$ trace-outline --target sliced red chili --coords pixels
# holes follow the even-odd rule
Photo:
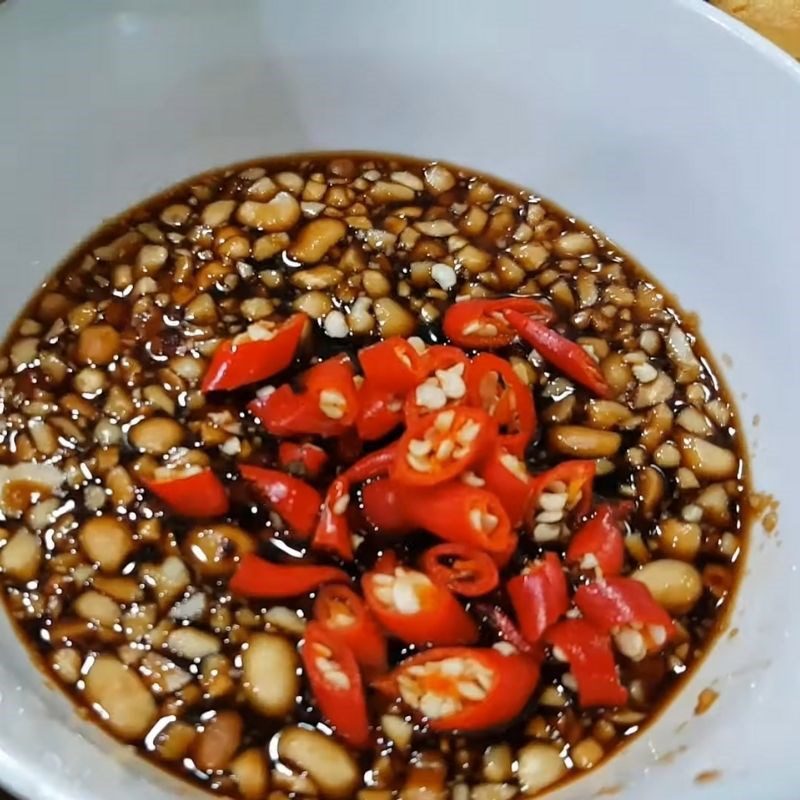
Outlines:
[[[419,353],[406,339],[395,336],[360,350],[358,357],[366,380],[377,389],[381,389],[388,394],[402,395],[415,387],[424,376],[426,367]]]
[[[370,378],[366,378],[358,391],[359,405],[359,411],[355,422],[358,435],[362,441],[373,441],[385,437],[402,423],[404,416],[404,404],[402,399],[395,393],[375,385]]]
[[[604,398],[611,397],[612,393],[596,361],[578,344],[562,336],[538,320],[524,316],[515,310],[505,310],[503,313],[509,323],[527,343],[534,347],[544,360],[552,364],[568,377],[600,396]]]
[[[510,723],[524,710],[538,682],[540,672],[537,658],[516,651],[508,654],[493,648],[442,647],[433,649],[406,659],[387,676],[372,684],[390,699],[401,699],[419,716],[425,718],[433,731],[482,731]]]
[[[336,477],[329,487],[322,505],[319,521],[311,544],[314,549],[333,553],[345,560],[352,560],[353,552],[348,511],[351,491],[354,485],[385,474],[389,471],[395,457],[395,445],[374,452],[358,461]]]
[[[338,478],[333,481],[327,492],[320,511],[319,520],[312,541],[313,550],[326,551],[338,556],[346,561],[352,561],[353,557],[352,534],[348,515],[351,488],[348,482]]]
[[[541,656],[541,646],[532,644],[526,640],[512,619],[498,607],[487,603],[477,603],[474,608],[497,632],[501,639],[523,653]]]
[[[562,463],[551,469],[533,476],[531,483],[531,492],[529,505],[530,523],[535,539],[540,542],[560,539],[562,527],[567,523],[585,516],[589,511],[592,500],[592,487],[596,469],[595,462],[588,460],[570,460]],[[560,522],[553,521],[560,512]]]
[[[496,495],[507,512],[512,528],[518,527],[524,519],[531,502],[532,480],[522,460],[499,445],[482,463],[479,470],[479,475],[485,482],[485,488]]]
[[[471,644],[478,640],[478,630],[476,624],[447,587],[436,584],[422,572],[401,566],[396,566],[393,558],[387,557],[363,576],[362,583],[365,599],[370,609],[385,630],[407,644],[421,645],[444,645]]]
[[[502,505],[496,496],[483,488],[470,486],[458,480],[438,486],[405,490],[406,518],[417,527],[428,531],[446,541],[470,546],[488,553],[500,565],[504,565],[516,549],[517,536],[511,529],[510,521]]]
[[[505,311],[512,310],[522,315],[531,315],[547,323],[554,318],[553,309],[532,298],[522,297],[505,297],[496,299],[477,299],[458,302],[448,307],[443,320],[443,329],[445,334],[452,342],[466,348],[483,349],[493,349],[511,344],[516,337],[516,332],[503,315]]]
[[[496,564],[487,553],[470,546],[458,543],[444,543],[430,548],[422,555],[421,562],[422,569],[434,583],[445,585],[456,594],[467,597],[475,597],[486,594],[496,588],[499,582],[499,573]]]
[[[540,559],[527,566],[521,575],[511,578],[507,584],[507,590],[523,636],[533,644],[537,643],[547,629],[565,615],[569,607],[568,586],[559,558],[553,553],[547,553]]]
[[[492,354],[485,353],[477,355],[468,366],[466,375],[467,401],[472,406],[484,409],[498,423],[499,435],[499,443],[508,451],[518,456],[523,454],[534,433],[536,426],[536,415],[532,392],[520,379],[509,362]]]
[[[633,508],[632,503],[622,503],[617,505],[605,504],[598,506],[592,517],[579,528],[570,541],[566,555],[567,562],[578,566],[583,569],[599,569],[604,577],[617,575],[623,570],[625,554],[624,540],[620,524]]]
[[[424,375],[428,376],[434,375],[437,370],[448,370],[457,365],[464,364],[465,370],[469,362],[469,358],[465,352],[460,348],[449,345],[430,345],[420,357],[424,368]]]
[[[158,470],[153,479],[143,481],[148,490],[157,496],[169,506],[171,510],[182,516],[191,517],[208,517],[224,515],[229,509],[229,500],[224,486],[211,468],[205,468],[198,471],[175,470],[174,477],[162,478]]]
[[[580,704],[585,708],[593,706],[621,706],[628,702],[628,691],[620,682],[609,636],[600,631],[584,619],[568,619],[560,622],[547,630],[546,639],[552,646],[554,656],[558,659],[569,663],[570,671],[576,682]]]
[[[300,652],[306,675],[318,707],[322,715],[344,741],[356,748],[365,748],[369,743],[370,735],[365,693],[356,659],[351,649],[339,638],[319,623],[311,621],[307,626]]]
[[[409,422],[407,429],[397,446],[397,457],[391,471],[391,477],[402,484],[422,486],[445,482],[457,476],[478,460],[493,444],[496,438],[496,428],[490,417],[483,411],[466,407],[458,407],[444,410]]]
[[[322,584],[336,582],[349,582],[349,576],[342,570],[330,566],[282,564],[276,564],[249,553],[243,556],[229,583],[229,589],[233,594],[254,598],[274,598],[293,597],[306,594],[318,588]]]
[[[211,362],[205,373],[201,386],[203,392],[235,389],[245,385],[266,380],[289,366],[294,358],[308,318],[304,313],[297,313],[280,325],[267,321],[259,321],[249,326],[246,332],[222,343],[215,351]]]
[[[284,521],[291,531],[302,537],[310,536],[315,527],[319,513],[322,498],[318,491],[298,478],[281,471],[243,464],[239,468],[241,475],[253,488],[259,497],[271,507]]]
[[[279,446],[278,457],[281,467],[294,474],[310,478],[318,477],[324,469],[328,462],[328,454],[320,447],[311,443],[299,443],[284,441]]]
[[[618,649],[633,660],[641,660],[647,653],[659,651],[675,633],[675,624],[669,614],[659,605],[645,585],[631,578],[621,577],[610,577],[604,580],[580,586],[574,596],[575,603],[585,618],[603,632],[614,634]]]
[[[313,610],[314,618],[332,634],[351,649],[357,661],[367,676],[373,677],[385,672],[388,666],[387,645],[386,639],[362,599],[348,586],[340,584],[330,584],[321,588],[314,604]]]
[[[352,363],[347,357],[336,356],[313,366],[299,379],[303,389],[298,395],[288,385],[284,385],[265,397],[256,399],[249,404],[248,408],[268,432],[276,436],[319,435],[324,437],[341,435],[355,422],[358,412],[358,398],[353,379],[354,375]]]
[[[363,487],[361,493],[364,516],[370,524],[380,532],[385,534],[394,535],[406,533],[414,528],[414,524],[408,518],[406,506],[406,500],[407,488],[389,479],[381,479],[370,482]]]

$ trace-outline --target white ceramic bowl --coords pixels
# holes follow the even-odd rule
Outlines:
[[[740,636],[722,640],[660,720],[610,763],[561,791],[559,798],[587,798],[603,787],[620,787],[616,798],[797,798],[800,764],[792,757],[800,714],[798,592],[798,415],[798,198],[800,188],[800,67],[765,41],[697,0],[516,0],[298,2],[191,0],[79,0],[30,3],[10,0],[0,7],[0,316],[6,324],[62,255],[105,217],[186,175],[257,155],[305,150],[362,148],[449,159],[534,188],[607,232],[700,313],[713,351],[733,358],[727,377],[739,400],[753,459],[755,485],[781,499],[779,534],[770,538],[756,528],[733,621]],[[166,777],[78,716],[60,693],[47,686],[2,618],[0,622],[0,780],[28,800],[85,800],[119,795],[158,799],[201,794]],[[720,692],[720,699],[705,716],[692,715],[698,692],[708,685]],[[696,782],[698,773],[718,770],[716,780]]]

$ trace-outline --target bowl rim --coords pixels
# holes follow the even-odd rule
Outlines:
[[[737,39],[751,47],[767,60],[796,79],[800,80],[800,59],[796,59],[784,50],[761,34],[737,18],[714,5],[708,0],[703,0],[699,3],[695,0],[672,0],[675,5],[681,6],[710,20],[722,28]]]

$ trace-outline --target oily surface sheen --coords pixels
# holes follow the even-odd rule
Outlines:
[[[364,786],[365,800],[424,786],[479,800],[541,790],[572,771],[590,769],[645,723],[703,651],[733,585],[742,542],[743,462],[731,407],[703,352],[664,292],[605,240],[534,196],[451,167],[355,157],[266,162],[206,175],[139,207],[101,231],[49,281],[15,325],[3,349],[0,397],[5,424],[0,435],[0,567],[7,606],[33,648],[74,698],[92,708],[115,736],[138,745],[149,757],[226,795],[260,799],[270,793],[348,797]],[[217,346],[254,323],[304,312],[313,320],[293,366],[270,383],[289,381],[316,359],[356,350],[379,338],[417,336],[426,344],[444,343],[441,315],[458,298],[530,294],[553,305],[556,329],[595,358],[612,395],[601,401],[516,342],[499,351],[531,389],[539,417],[539,431],[526,452],[527,469],[536,474],[571,457],[596,461],[596,499],[636,503],[625,527],[625,564],[678,623],[678,634],[666,650],[636,661],[619,654],[617,663],[630,700],[624,707],[581,709],[563,664],[547,649],[537,690],[520,716],[498,728],[465,736],[433,733],[408,707],[367,690],[373,737],[368,748],[350,751],[321,720],[296,653],[314,598],[259,601],[233,596],[227,584],[242,552],[252,550],[275,562],[338,563],[309,550],[239,477],[240,463],[275,467],[278,439],[266,434],[245,407],[258,387],[204,395],[199,384]],[[141,476],[167,464],[211,466],[232,501],[227,515],[198,521],[178,515],[142,486]],[[543,529],[534,509],[503,579],[546,552],[562,553],[571,531]],[[355,560],[342,566],[355,578],[373,567],[385,543],[365,521],[357,529]],[[359,446],[343,437],[321,441],[330,463],[314,484],[323,494],[336,471],[359,456]],[[434,538],[418,531],[390,545],[409,566]],[[488,647],[501,638],[474,603],[465,604]],[[510,613],[502,586],[482,601]],[[408,653],[392,640],[389,660],[398,664]],[[581,569],[566,574],[573,588],[586,578]]]

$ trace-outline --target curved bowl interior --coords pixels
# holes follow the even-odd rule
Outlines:
[[[800,521],[793,460],[800,447],[796,414],[798,321],[797,198],[800,182],[800,68],[764,41],[695,0],[646,3],[636,0],[507,1],[490,6],[478,0],[381,4],[241,0],[234,6],[211,1],[90,0],[38,5],[11,0],[0,10],[0,241],[3,245],[0,317],[6,325],[54,264],[99,221],[178,179],[217,165],[265,154],[324,149],[367,149],[445,158],[531,187],[607,232],[699,313],[712,351],[732,358],[727,377],[738,398],[751,453],[755,486],[781,500],[779,532],[770,537],[754,528],[745,579],[731,623],[740,635],[723,638],[666,713],[616,759],[558,793],[559,799],[586,797],[617,787],[616,797],[795,798],[800,766],[785,757],[800,709],[798,628],[794,620],[800,540],[782,535]],[[2,616],[0,685],[0,779],[29,800],[105,798],[111,790],[157,799],[202,794],[167,778],[78,716],[30,664]],[[698,692],[708,685],[720,692],[719,701],[701,718],[692,713]]]

